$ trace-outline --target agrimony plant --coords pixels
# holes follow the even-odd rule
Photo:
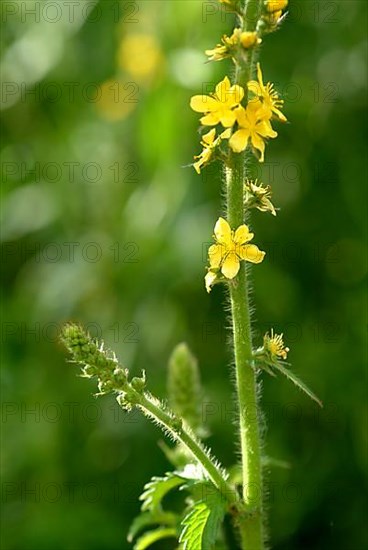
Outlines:
[[[253,345],[249,304],[249,270],[252,264],[262,264],[266,254],[253,243],[254,235],[249,226],[251,209],[276,215],[277,211],[273,204],[271,187],[255,179],[255,164],[263,162],[267,141],[278,136],[273,125],[286,123],[282,100],[272,84],[265,79],[259,60],[260,45],[268,34],[277,30],[285,17],[286,0],[220,0],[223,8],[235,14],[236,24],[231,36],[224,35],[218,45],[206,51],[209,61],[229,60],[232,65],[230,75],[225,75],[210,95],[196,95],[191,98],[190,107],[201,114],[202,152],[195,157],[193,166],[198,174],[211,162],[218,160],[223,164],[225,209],[214,225],[214,242],[208,250],[208,266],[204,284],[209,293],[215,284],[225,284],[230,296],[237,394],[241,464],[226,471],[203,442],[207,434],[200,415],[202,392],[197,361],[184,342],[175,348],[168,362],[168,399],[164,402],[152,395],[147,388],[146,376],[131,378],[127,369],[121,365],[113,353],[91,338],[79,325],[69,324],[63,328],[62,339],[74,362],[81,367],[83,376],[97,378],[99,396],[113,391],[120,406],[127,410],[135,407],[160,427],[166,436],[174,442],[174,446],[161,445],[173,469],[158,477],[154,477],[145,485],[141,498],[141,513],[133,522],[128,537],[135,550],[142,550],[165,538],[176,538],[178,549],[189,550],[232,549],[234,544],[229,536],[229,520],[243,550],[262,550],[266,543],[263,478],[262,469],[266,459],[262,454],[260,423],[258,376],[264,372],[274,376],[281,373],[320,405],[320,401],[292,371],[286,361],[289,350],[284,344],[282,336],[270,330],[257,348]],[[169,491],[180,490],[185,494],[181,512],[166,509],[164,500]]]

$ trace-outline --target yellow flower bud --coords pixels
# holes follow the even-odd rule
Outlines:
[[[252,47],[261,43],[262,40],[258,37],[256,32],[252,32],[246,31],[247,32],[242,32],[240,36],[240,42],[243,47],[247,49]]]
[[[288,3],[288,0],[268,0],[266,3],[266,8],[268,12],[273,13],[278,11],[283,10],[287,7]]]

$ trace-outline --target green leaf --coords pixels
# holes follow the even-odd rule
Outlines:
[[[179,540],[182,545],[183,550],[199,550],[203,549],[210,550],[213,548],[217,538],[219,528],[225,514],[225,503],[219,492],[215,489],[213,485],[208,483],[206,486],[208,493],[206,497],[201,500],[194,503],[190,508],[188,513],[184,518],[182,522],[182,529]]]
[[[175,528],[159,528],[152,531],[147,532],[138,539],[134,547],[134,550],[144,550],[154,543],[164,538],[175,537],[177,536]]]
[[[161,510],[161,504],[162,500],[169,491],[185,483],[185,479],[169,472],[165,477],[154,477],[145,485],[143,494],[139,497],[143,502],[141,509],[144,511],[148,511]]]
[[[273,364],[274,368],[275,368],[293,382],[300,389],[304,392],[321,407],[323,407],[322,403],[316,395],[289,369],[284,367],[280,362],[276,362],[278,363]]]
[[[128,542],[132,542],[139,532],[145,528],[150,527],[154,525],[159,525],[162,527],[171,527],[175,526],[178,522],[178,515],[170,512],[158,511],[153,512],[146,512],[141,514],[134,519],[130,527],[127,538]]]

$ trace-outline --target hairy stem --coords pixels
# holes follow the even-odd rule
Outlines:
[[[72,361],[81,367],[83,377],[90,378],[97,378],[100,395],[113,392],[118,394],[117,401],[122,408],[126,410],[137,407],[148,417],[160,426],[164,432],[178,442],[182,443],[202,466],[208,477],[212,481],[226,501],[236,510],[240,512],[244,508],[236,490],[227,481],[227,474],[211,456],[209,452],[183,422],[181,418],[168,409],[156,398],[144,390],[146,382],[144,372],[141,378],[136,377],[129,381],[127,369],[120,366],[115,355],[105,349],[103,343],[95,340],[79,325],[71,323],[64,326],[60,336],[63,343],[71,355]]]
[[[247,274],[244,262],[241,267],[235,283],[230,286],[230,292],[236,372],[236,383],[238,396],[240,425],[240,434],[242,461],[243,489],[243,497],[246,508],[251,513],[240,525],[244,549],[261,550],[263,545],[262,477],[260,436],[256,384],[256,375],[253,365]],[[243,176],[245,172],[243,158],[243,164],[228,171],[227,185],[228,189],[228,213],[229,223],[236,228],[244,222],[243,195]]]
[[[244,20],[244,30],[249,31],[254,31],[256,28],[260,17],[262,5],[262,0],[246,0],[243,14]]]
[[[263,496],[259,415],[257,399],[256,376],[253,364],[248,282],[246,264],[242,262],[239,273],[234,283],[230,285],[230,293],[236,373],[236,384],[238,397],[243,484],[243,498],[246,509],[249,513],[240,520],[239,526],[244,550],[260,550],[264,549],[263,516]],[[231,153],[229,167],[226,171],[227,211],[229,224],[235,228],[244,223],[247,216],[244,205],[243,190],[244,181],[248,177],[252,178],[251,168],[246,161],[246,154]],[[246,57],[240,55],[236,64],[235,83],[245,87],[252,74],[253,57],[256,49],[251,49]],[[244,6],[243,28],[248,31],[254,31],[260,14],[261,6],[261,0],[248,0]]]
[[[239,503],[239,498],[236,491],[226,480],[226,476],[224,470],[215,463],[202,445],[188,429],[172,414],[164,410],[159,402],[149,394],[145,393],[135,395],[136,406],[140,408],[145,415],[157,422],[164,432],[168,432],[176,441],[181,443],[189,450],[196,460],[200,463],[210,479],[221,493],[224,499],[232,505]]]

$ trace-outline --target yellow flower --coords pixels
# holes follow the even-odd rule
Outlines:
[[[284,17],[281,9],[277,11],[269,12],[265,13],[262,17],[263,20],[266,25],[264,32],[269,33],[276,31],[280,24],[281,24],[282,20]]]
[[[216,130],[212,128],[209,132],[202,137],[201,144],[203,148],[202,152],[198,155],[193,158],[198,159],[193,165],[197,173],[200,174],[201,167],[209,162],[213,154]]]
[[[205,50],[205,54],[208,56],[210,61],[218,61],[226,58],[230,56],[231,55],[229,49],[226,45],[218,44],[217,43],[216,47],[210,50]],[[228,38],[225,34],[222,40],[224,40],[224,38]]]
[[[283,10],[287,7],[288,3],[288,0],[267,0],[266,4],[266,8],[268,12],[272,13],[277,12]]]
[[[269,15],[269,19],[268,19],[271,26],[272,27],[277,27],[281,19],[282,15],[282,11],[280,10],[278,11],[276,11],[270,14]]]
[[[227,35],[223,35],[222,41],[224,44],[230,48],[238,45],[240,40],[240,37],[242,33],[242,29],[240,28],[235,28],[231,36],[229,38]]]
[[[269,119],[269,113],[264,108],[260,101],[254,101],[249,102],[246,108],[240,107],[236,110],[236,116],[238,124],[240,128],[231,136],[229,143],[232,150],[238,153],[245,150],[250,140],[253,147],[261,153],[260,162],[264,162],[264,156],[265,144],[264,139],[268,137],[273,138],[277,137],[277,133],[272,128]]]
[[[235,28],[232,35],[229,38],[225,33],[221,40],[222,44],[218,44],[214,49],[205,51],[206,55],[208,55],[211,60],[217,61],[225,58],[230,56],[232,51],[239,44],[240,36],[242,32],[240,28]]]
[[[247,85],[250,92],[252,92],[262,103],[265,108],[270,111],[270,116],[274,113],[281,121],[286,122],[287,120],[283,113],[278,109],[283,107],[283,100],[280,99],[278,93],[274,89],[273,84],[269,82],[264,86],[262,71],[259,63],[257,63],[257,71],[258,81],[253,80],[249,81]]]
[[[224,59],[231,56],[235,53],[236,49],[239,44],[243,46],[246,49],[251,47],[262,42],[262,40],[258,37],[256,32],[242,32],[242,29],[236,28],[231,36],[223,35],[221,40],[222,44],[218,44],[214,49],[205,51],[206,55],[208,55],[210,60],[216,61]]]
[[[216,147],[220,144],[222,140],[230,137],[230,129],[228,129],[223,132],[216,138],[216,129],[211,129],[207,134],[203,135],[201,142],[203,149],[200,155],[193,157],[198,160],[193,165],[197,173],[200,174],[201,167],[207,164],[210,160]]]
[[[272,195],[271,188],[269,185],[265,187],[261,184],[257,186],[257,180],[254,182],[250,180],[246,180],[244,185],[245,195],[245,203],[248,208],[254,207],[263,212],[269,212],[276,217],[276,211],[270,199]]]
[[[256,32],[252,32],[246,31],[241,33],[240,38],[240,42],[243,47],[247,49],[248,48],[255,46],[253,45],[258,45],[262,42],[261,38],[259,38]]]
[[[216,87],[215,93],[210,96],[204,95],[196,95],[191,98],[190,106],[195,112],[206,113],[200,120],[203,125],[213,126],[220,123],[226,128],[232,127],[237,119],[233,109],[239,105],[244,95],[243,87],[236,85],[231,86],[229,78],[225,77]]]
[[[273,329],[271,329],[271,336],[267,332],[264,337],[264,350],[268,352],[271,356],[271,360],[274,360],[280,357],[284,360],[286,360],[288,351],[289,352],[289,348],[284,346],[283,338],[283,334],[278,335],[273,333]]]
[[[233,279],[238,273],[240,266],[240,261],[245,260],[254,263],[261,263],[265,255],[265,252],[260,251],[256,245],[252,244],[247,244],[254,236],[245,224],[240,226],[234,232],[231,228],[227,221],[220,217],[216,223],[214,230],[214,236],[216,243],[209,248],[209,254],[210,270],[213,271],[219,269],[226,278]],[[207,274],[207,277],[212,277]]]

